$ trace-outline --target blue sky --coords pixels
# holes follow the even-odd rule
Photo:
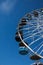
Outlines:
[[[29,65],[33,62],[35,61],[31,61],[29,58],[29,55],[25,56],[21,56],[18,52],[19,48],[18,50],[18,44],[20,44],[15,41],[15,36],[16,28],[20,18],[21,18],[27,13],[34,9],[37,9],[38,7],[38,9],[43,7],[43,0],[0,0],[0,65]]]

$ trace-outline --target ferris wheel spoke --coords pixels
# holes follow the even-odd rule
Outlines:
[[[35,52],[37,52],[42,48],[43,44],[38,48],[39,49]]]
[[[33,26],[29,27],[25,27],[18,30],[20,30],[24,31],[25,30],[29,30],[33,27],[34,28],[35,27],[36,29],[36,26]],[[17,27],[16,29],[18,29]]]
[[[37,39],[29,44],[29,46],[30,46],[36,42],[41,39],[41,37]]]
[[[41,54],[43,51],[43,50],[38,54],[42,55]]]
[[[24,40],[25,40],[36,35],[37,34],[43,32],[42,30],[40,31],[39,31],[23,39]]]
[[[31,31],[27,31],[29,32],[25,32],[24,35],[25,35]],[[34,30],[33,29],[32,33],[37,30],[38,29]]]
[[[33,33],[36,29],[39,29],[37,28],[43,26],[43,24],[39,26],[37,24],[36,26],[34,25],[29,28],[30,27],[21,29],[19,30],[29,30],[30,28],[38,26],[34,31],[33,29]],[[31,25],[31,24],[30,23],[30,25]],[[18,29],[18,28],[17,27],[17,29]]]
[[[33,30],[32,33],[34,33],[37,29],[39,32],[39,29],[37,28]],[[24,35],[25,35],[30,32],[28,31],[29,32],[25,32]],[[42,26],[42,25],[41,24],[41,26]]]
[[[32,49],[34,50],[39,47],[42,43],[43,41],[39,44],[39,45]]]
[[[26,30],[29,30],[33,27],[35,27],[37,26],[33,26],[29,28],[30,27],[27,27],[19,30],[24,30],[22,31]]]
[[[27,24],[28,25],[33,25],[34,27],[34,24],[28,21]],[[33,21],[34,21],[34,20],[33,19]],[[36,24],[35,25],[36,27]]]

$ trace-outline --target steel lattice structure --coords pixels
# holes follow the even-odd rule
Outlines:
[[[17,42],[18,40],[19,44],[19,53],[23,55],[29,54],[28,53],[30,49],[31,53],[31,57],[29,58],[36,60],[38,60],[42,58],[43,60],[43,8],[35,10],[34,10],[31,12],[25,15],[20,21],[17,28],[16,37],[15,38]],[[33,65],[35,65],[34,63]],[[38,65],[40,65],[39,63]],[[32,55],[33,55],[33,56],[32,57]],[[36,57],[36,58],[35,59],[35,57]],[[42,63],[42,65],[43,65],[43,64]]]

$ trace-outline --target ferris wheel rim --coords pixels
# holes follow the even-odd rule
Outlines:
[[[32,50],[32,48],[27,45],[22,38],[19,32],[19,31],[18,29],[18,34],[20,38],[23,43],[30,51],[38,56],[43,59],[43,56],[39,55],[39,54]]]
[[[30,51],[38,56],[43,59],[43,55],[41,55],[36,52],[28,45],[26,43],[22,38],[20,32],[19,31],[19,24],[17,30],[18,30],[18,36],[19,36],[21,41]],[[39,9],[34,10],[37,11],[39,11]],[[33,15],[33,10],[30,14],[32,13]],[[20,25],[21,18],[19,22]],[[40,12],[39,13],[40,15]]]

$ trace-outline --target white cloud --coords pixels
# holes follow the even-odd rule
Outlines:
[[[5,0],[1,2],[0,5],[0,11],[2,12],[6,12],[6,13],[11,11],[12,10],[14,6],[16,1],[14,0]]]

